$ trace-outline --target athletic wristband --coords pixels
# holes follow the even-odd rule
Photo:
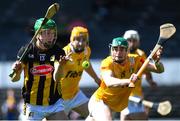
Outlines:
[[[160,71],[163,71],[163,67],[161,65],[160,61],[156,61],[155,64],[156,68]]]
[[[156,66],[160,66],[160,61],[158,60],[156,60],[155,63]]]

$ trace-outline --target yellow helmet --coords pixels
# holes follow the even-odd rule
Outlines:
[[[81,27],[82,26],[77,26],[73,28],[71,34],[70,40],[71,42],[74,41],[74,37],[82,35],[86,37],[87,43],[89,40],[89,34],[87,28]]]

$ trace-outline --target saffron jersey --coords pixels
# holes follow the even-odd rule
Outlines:
[[[72,49],[70,44],[69,44],[63,48],[67,56],[70,52],[71,53],[70,55],[71,61],[68,61],[65,66],[64,70],[65,74],[64,79],[63,77],[60,81],[61,83],[61,87],[62,91],[61,89],[63,99],[68,100],[66,99],[71,99],[76,95],[79,90],[79,83],[84,69],[83,69],[82,65],[83,61],[88,60],[89,60],[91,52],[90,48],[89,47],[89,46],[85,48],[85,50],[84,51],[80,53],[76,53],[72,51],[74,49]]]
[[[134,87],[131,93],[131,96],[138,96],[142,97],[143,96],[142,87],[142,78],[140,78],[140,80],[136,82],[136,84],[135,89]],[[145,52],[139,49],[138,49],[134,52],[136,53],[130,54],[129,53],[129,57],[133,59],[135,55],[136,56],[139,56],[143,59],[141,60],[145,60],[146,59],[146,55]]]
[[[96,100],[103,100],[105,104],[106,104],[114,111],[119,112],[125,108],[128,104],[128,99],[130,94],[132,90],[132,88],[127,87],[129,86],[119,87],[115,87],[111,88],[107,87],[103,79],[102,78],[102,82],[100,86],[94,94],[96,98]],[[127,59],[125,64],[123,65],[117,63],[113,61],[111,56],[108,57],[102,61],[101,66],[101,72],[110,71],[111,71],[114,77],[117,78],[122,79],[126,79],[130,78],[130,77],[132,73],[136,73],[139,68],[140,68],[142,64],[141,59],[139,56],[137,56],[134,58],[134,62],[135,63],[131,64],[129,57]]]

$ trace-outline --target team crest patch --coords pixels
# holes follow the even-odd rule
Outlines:
[[[42,65],[39,65],[32,68],[31,69],[31,73],[34,75],[44,76],[51,73],[54,69],[54,67],[50,65],[44,65],[46,64]]]

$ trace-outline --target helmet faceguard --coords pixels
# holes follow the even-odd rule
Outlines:
[[[129,30],[125,32],[123,36],[123,38],[128,39],[126,40],[130,39],[133,39],[137,41],[140,41],[140,38],[138,32],[134,30]]]
[[[36,38],[37,38],[37,39],[40,43],[41,44],[47,49],[48,49],[53,47],[57,39],[57,26],[55,22],[52,20],[50,19],[46,22],[47,23],[43,25],[39,33]],[[40,27],[44,19],[45,18],[41,18],[37,20],[34,26],[34,30],[37,31]]]
[[[111,45],[110,43],[111,54],[113,61],[114,61],[118,63],[120,63],[124,62],[124,61],[126,58],[128,51],[128,42],[126,41],[127,40],[121,37],[118,37],[113,39]]]
[[[126,38],[129,43],[129,47],[131,52],[133,52],[139,47],[140,43],[140,38],[138,32],[134,30],[129,30],[125,32],[123,38],[124,36],[125,40]]]
[[[80,52],[84,51],[86,45],[88,45],[89,41],[89,34],[87,29],[83,27],[79,26],[75,26],[77,27],[74,27],[71,33],[70,42],[71,40],[71,45],[72,45],[75,52]],[[85,46],[84,44],[85,42]]]

